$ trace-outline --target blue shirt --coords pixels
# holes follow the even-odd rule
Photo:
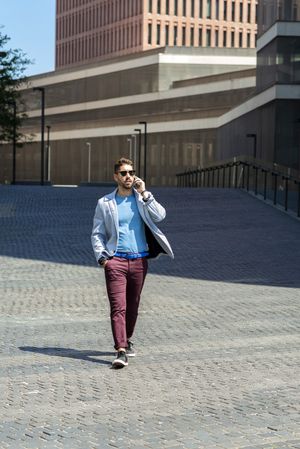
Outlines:
[[[119,237],[117,249],[118,252],[140,253],[148,250],[145,232],[145,226],[138,210],[135,195],[133,194],[129,196],[121,196],[116,194],[115,198],[117,203],[119,223]]]

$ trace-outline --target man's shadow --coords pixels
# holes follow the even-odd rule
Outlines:
[[[20,346],[19,349],[23,351],[37,353],[49,356],[64,357],[73,358],[100,364],[105,365],[111,365],[111,361],[95,358],[99,356],[113,356],[116,354],[113,352],[89,351],[90,350],[79,350],[70,348],[50,347],[40,347],[24,346]]]

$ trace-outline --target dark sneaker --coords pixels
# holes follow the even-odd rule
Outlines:
[[[113,362],[112,361],[112,366],[115,368],[121,368],[128,365],[128,361],[127,356],[125,351],[119,351],[117,354],[117,356]]]
[[[135,352],[134,348],[133,347],[133,343],[130,341],[128,341],[128,345],[126,349],[126,353],[128,357],[134,357],[136,355]]]

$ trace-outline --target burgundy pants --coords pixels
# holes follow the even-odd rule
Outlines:
[[[142,290],[148,267],[148,262],[146,258],[128,259],[115,257],[106,263],[105,268],[106,286],[110,304],[111,316],[111,323],[113,336],[116,349],[127,347],[127,342],[133,334],[137,318],[141,292]]]

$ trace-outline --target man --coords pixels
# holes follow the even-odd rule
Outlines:
[[[91,241],[97,262],[104,268],[108,296],[110,304],[112,332],[117,355],[112,364],[114,368],[121,368],[128,365],[128,356],[134,356],[135,354],[131,340],[137,319],[140,297],[148,267],[147,259],[157,257],[162,253],[174,258],[172,250],[168,241],[164,235],[157,227],[155,223],[163,220],[166,214],[165,210],[146,189],[144,181],[136,176],[132,161],[122,157],[116,163],[114,169],[114,178],[118,187],[111,193],[99,199],[95,212]]]

